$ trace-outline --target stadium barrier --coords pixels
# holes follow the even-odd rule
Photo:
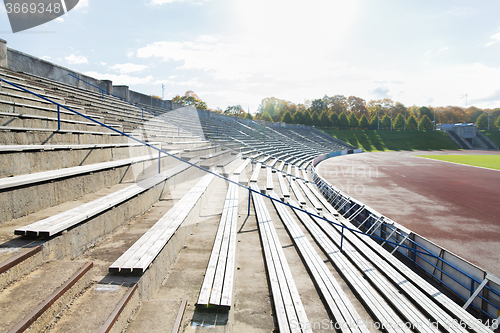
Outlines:
[[[346,218],[363,232],[372,236],[377,236],[382,246],[392,254],[397,254],[415,268],[419,268],[434,281],[449,291],[463,308],[476,311],[482,318],[491,324],[492,329],[497,328],[500,320],[500,279],[475,265],[384,216],[370,207],[351,197],[334,186],[317,173],[316,166],[321,162],[332,157],[346,155],[350,152],[342,151],[320,156],[314,160],[311,170],[314,182],[321,192],[337,211]],[[361,151],[351,151],[356,153]]]

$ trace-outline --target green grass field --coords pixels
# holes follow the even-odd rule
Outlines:
[[[432,159],[462,164],[476,166],[493,169],[500,170],[500,155],[415,155],[417,156]]]
[[[445,132],[439,131],[394,131],[384,130],[380,131],[374,130],[323,130],[324,132],[352,145],[370,152],[383,151],[401,151],[424,150],[458,150],[457,146],[449,137]]]
[[[500,147],[500,130],[489,130],[491,131],[482,130],[481,132],[484,134],[492,141],[498,146]]]

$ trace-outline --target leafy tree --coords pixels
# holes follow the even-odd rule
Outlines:
[[[251,113],[246,113],[244,119],[254,120],[253,119],[253,117]]]
[[[484,113],[483,113],[477,118],[476,123],[477,127],[480,129],[486,129],[488,125],[488,116]]]
[[[310,126],[314,125],[313,124],[312,118],[309,112],[306,112],[304,113],[303,124]]]
[[[233,106],[228,106],[224,112],[225,115],[236,116],[244,117],[245,112],[241,105],[235,105]]]
[[[414,115],[413,114],[407,119],[407,123],[406,128],[409,130],[417,130],[417,121]]]
[[[352,112],[361,113],[366,113],[367,111],[365,104],[366,104],[364,99],[354,96],[350,96],[347,101],[348,103],[348,110]]]
[[[490,129],[492,124],[497,128],[499,127],[495,124],[496,122],[496,118],[497,120],[499,116],[500,118],[500,108],[497,108],[490,111]]]
[[[443,124],[451,124],[460,123],[464,121],[464,117],[465,113],[463,108],[452,106],[448,106],[446,107],[439,107],[435,108],[436,112],[436,118],[440,120],[437,122],[439,122]]]
[[[320,113],[323,111],[327,109],[327,105],[325,101],[322,99],[315,99],[314,101],[313,99],[310,109],[310,111],[314,112],[318,112]]]
[[[348,119],[349,123],[349,127],[351,127],[353,129],[357,127],[359,127],[359,121],[355,114],[351,112],[351,113]]]
[[[261,115],[261,120],[263,120],[269,122],[273,122],[273,120],[269,113],[267,111],[265,112]]]
[[[346,111],[348,103],[347,104],[347,99],[345,96],[341,95],[336,95],[334,96],[329,98],[329,101],[328,106],[332,112],[337,114],[338,115]]]
[[[312,125],[315,126],[321,126],[321,125],[318,114],[317,112],[313,112],[311,117],[312,119]]]
[[[429,119],[433,119],[433,112],[430,108],[423,106],[418,109],[420,115],[420,119],[422,119],[424,115],[427,115]]]
[[[378,122],[379,120],[377,115],[375,114],[376,115],[372,116],[370,121],[369,126],[371,129],[376,129],[374,130],[378,129]]]
[[[339,125],[339,118],[338,114],[334,113],[332,113],[329,118],[330,120],[330,125],[333,127],[338,127]]]
[[[328,114],[327,111],[323,111],[320,116],[319,119],[319,123],[321,123],[317,126],[321,127],[325,127],[327,128],[332,127],[330,119]]]
[[[293,124],[293,119],[289,111],[287,111],[283,116],[281,119],[281,123],[282,122],[289,124]]]
[[[349,126],[349,121],[345,113],[342,113],[339,117],[339,127],[342,128],[348,128]]]
[[[296,124],[304,124],[305,120],[304,113],[302,112],[296,112],[293,116],[293,123]]]
[[[484,111],[483,110],[473,106],[471,106],[467,108],[467,120],[468,122],[472,122],[477,124],[477,120],[480,116],[480,115],[484,113]]]
[[[207,108],[207,104],[198,97],[193,91],[189,90],[188,92],[187,90],[184,96],[177,95],[171,100],[175,103],[179,103],[185,106],[193,106],[197,108],[197,109],[206,110]]]
[[[394,129],[399,130],[405,129],[404,128],[404,122],[405,122],[404,118],[402,114],[398,114],[398,115],[395,119],[393,123],[393,125]]]
[[[359,127],[360,127],[364,129],[369,127],[370,125],[370,124],[367,117],[365,116],[367,115],[363,115],[359,121]]]
[[[495,127],[500,128],[500,114],[495,121],[494,123]]]
[[[390,129],[391,125],[391,118],[386,115],[384,115],[381,120],[380,123],[380,128],[383,129]]]
[[[433,127],[433,125],[431,121],[427,115],[425,113],[420,119],[420,129],[427,130],[431,130]]]
[[[398,114],[402,114],[404,115],[407,108],[404,106],[405,105],[399,102],[396,102],[393,108],[393,112],[397,115]]]

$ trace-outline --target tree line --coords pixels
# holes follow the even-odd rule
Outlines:
[[[259,119],[271,122],[282,122],[290,124],[301,124],[319,127],[343,129],[384,129],[407,130],[425,130],[434,128],[434,124],[462,123],[466,122],[475,123],[481,129],[487,129],[489,120],[489,129],[500,128],[500,108],[492,109],[480,109],[473,106],[466,108],[454,106],[441,107],[413,106],[407,107],[403,104],[390,99],[372,100],[367,102],[361,97],[337,95],[330,97],[326,95],[322,98],[310,101],[306,100],[304,104],[297,104],[284,100],[271,97],[263,99],[255,116],[245,112],[239,105],[229,107],[220,113],[252,119]]]
[[[434,129],[434,124],[467,123],[475,123],[479,129],[500,129],[500,108],[490,109],[481,109],[473,106],[466,108],[454,106],[440,107],[414,106],[407,107],[403,104],[387,98],[379,100],[371,100],[367,102],[360,97],[352,96],[335,95],[331,97],[325,95],[322,99],[306,100],[302,105],[273,97],[264,98],[260,104],[256,115],[245,112],[241,105],[228,106],[225,110],[217,109],[212,111],[222,114],[250,119],[258,119],[270,122],[283,122],[289,124],[301,124],[325,128],[345,129],[420,130]],[[192,91],[188,91],[182,96],[178,95],[173,98],[173,102],[180,103],[184,105],[192,105],[200,109],[208,109],[207,104],[203,101]]]

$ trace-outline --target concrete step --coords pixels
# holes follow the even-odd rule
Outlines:
[[[51,177],[44,181],[9,188],[9,191],[0,191],[0,201],[4,209],[0,217],[0,221],[4,222],[30,214],[46,208],[58,205],[69,200],[74,200],[84,196],[119,184],[132,183],[152,176],[158,174],[158,161],[154,159],[152,160],[143,162],[132,165],[128,164],[115,167],[97,170],[89,173],[78,174],[62,178],[53,178],[59,173],[47,171],[39,174],[44,176],[49,173]],[[162,157],[162,170],[165,171],[182,163],[171,157]],[[4,178],[5,182],[19,178],[22,181],[23,174],[12,178]],[[87,168],[94,166],[100,168],[100,164],[83,166]],[[75,167],[71,169],[67,168],[62,170],[68,172],[73,169],[83,167]],[[35,174],[25,176],[29,178],[37,176]],[[156,157],[156,154],[151,157]],[[107,162],[104,165],[111,163]]]
[[[54,320],[54,315],[58,313],[78,294],[85,289],[90,281],[90,275],[87,271],[73,286],[69,286],[68,290],[62,290],[62,295],[52,304],[46,309],[41,309],[40,306],[46,301],[67,282],[71,280],[76,273],[85,266],[86,262],[74,261],[53,261],[40,266],[25,276],[20,280],[8,286],[0,292],[0,311],[2,314],[2,324],[0,328],[0,332],[6,332],[16,326],[23,326],[19,324],[27,321],[34,314],[33,311],[40,309],[41,315],[37,319],[32,325],[25,324],[34,331],[38,331],[44,329],[46,325]]]
[[[153,149],[131,140],[130,144],[86,145],[12,145],[0,146],[0,164],[2,167],[0,170],[0,178],[66,168],[120,160],[143,155],[153,154]],[[160,143],[151,143],[159,149]]]

